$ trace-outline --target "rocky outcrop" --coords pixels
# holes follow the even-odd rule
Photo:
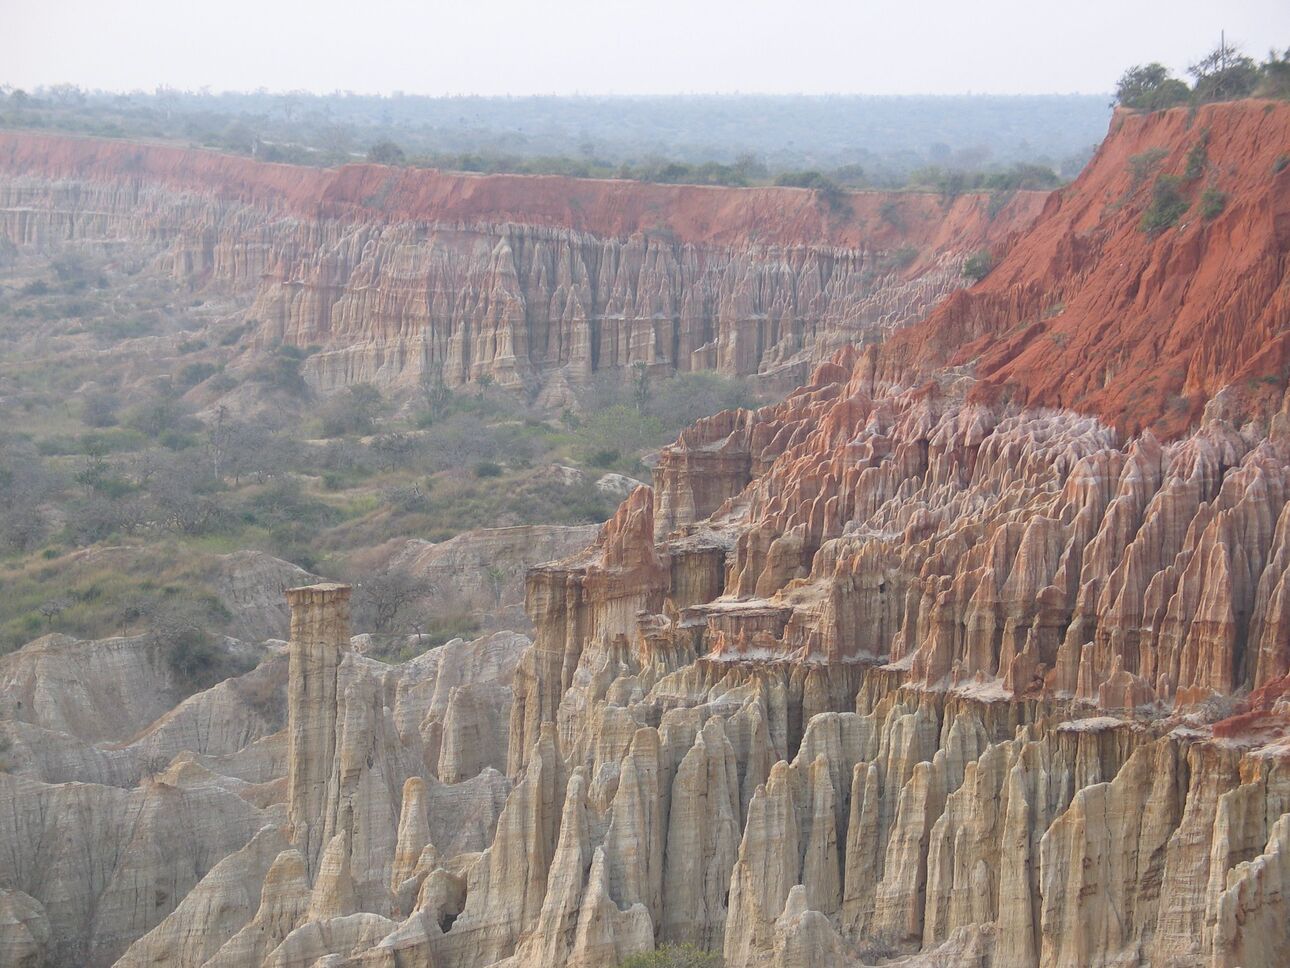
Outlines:
[[[959,268],[965,255],[1028,224],[1044,202],[1040,193],[1018,193],[1001,211],[991,212],[986,197],[965,195],[946,206],[934,195],[860,193],[833,207],[801,189],[735,189],[525,176],[481,176],[357,164],[333,171],[267,164],[200,151],[13,132],[0,134],[0,239],[20,246],[126,241],[144,247],[173,278],[194,287],[231,290],[252,296],[250,352],[283,342],[316,349],[305,365],[312,384],[325,390],[360,382],[410,390],[426,373],[437,372],[452,386],[486,376],[505,386],[546,391],[553,407],[594,373],[641,363],[660,373],[713,368],[729,374],[761,374],[785,391],[837,347],[926,314],[944,295],[963,284]]]

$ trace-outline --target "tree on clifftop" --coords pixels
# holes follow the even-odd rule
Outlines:
[[[1195,80],[1194,95],[1199,102],[1220,101],[1246,97],[1252,94],[1259,82],[1260,74],[1258,66],[1252,58],[1243,55],[1238,47],[1224,42],[1187,69]]]
[[[1183,103],[1190,97],[1190,90],[1183,81],[1170,76],[1168,69],[1160,64],[1155,62],[1145,65],[1137,65],[1126,70],[1119,79],[1115,97],[1116,103],[1122,106],[1147,111],[1156,111]]]

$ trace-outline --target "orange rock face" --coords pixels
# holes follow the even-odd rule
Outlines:
[[[927,374],[938,366],[970,364],[983,383],[977,394],[983,400],[1005,396],[1022,404],[1067,407],[1096,414],[1124,430],[1150,428],[1170,437],[1196,422],[1205,404],[1226,387],[1252,400],[1279,403],[1290,363],[1290,169],[1279,163],[1290,151],[1290,103],[1249,101],[1142,115],[1119,112],[1094,160],[1074,183],[1053,194],[1032,228],[1020,236],[982,283],[951,298],[925,322],[896,341],[883,365],[889,376]],[[1157,176],[1176,175],[1189,208],[1174,226],[1151,237],[1139,225]],[[1204,217],[1201,194],[1221,191],[1226,203],[1215,218]]]

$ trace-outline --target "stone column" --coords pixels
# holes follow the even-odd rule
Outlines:
[[[288,589],[287,596],[291,611],[289,654],[288,709],[289,754],[288,769],[288,816],[291,839],[306,859],[311,880],[316,873],[323,840],[323,811],[335,753],[337,710],[337,669],[350,644],[349,586],[335,582]]]

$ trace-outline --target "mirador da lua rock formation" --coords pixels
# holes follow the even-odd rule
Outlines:
[[[284,344],[310,350],[304,376],[322,393],[368,381],[388,392],[411,392],[424,375],[436,372],[451,387],[482,379],[538,397],[557,412],[592,376],[642,363],[655,375],[707,369],[760,379],[784,393],[839,347],[924,315],[941,297],[965,284],[960,269],[966,256],[1029,225],[1043,204],[1043,192],[1016,192],[1000,208],[982,194],[966,194],[946,203],[935,193],[854,193],[831,203],[805,189],[667,185],[545,176],[479,175],[357,164],[331,170],[267,163],[200,150],[13,131],[0,133],[0,240],[55,251],[95,247],[146,266],[174,285],[214,298],[236,297],[245,325],[240,366],[251,366],[263,353]]]
[[[183,753],[135,789],[0,774],[0,839],[5,851],[1,953],[16,964],[166,965],[603,966],[660,945],[690,942],[722,954],[728,968],[855,965],[1280,965],[1290,944],[1290,395],[1290,170],[1275,163],[1290,145],[1290,106],[1247,102],[1146,116],[1121,114],[1090,168],[1007,248],[991,277],[884,344],[841,351],[780,405],[701,420],[661,454],[652,487],[635,490],[584,553],[530,571],[526,603],[537,634],[454,643],[400,666],[383,666],[349,649],[348,588],[325,584],[292,590],[286,725],[230,752]],[[1137,228],[1144,196],[1122,161],[1151,147],[1164,149],[1161,171],[1181,171],[1200,131],[1208,131],[1208,174],[1230,198],[1217,219],[1191,215],[1158,237]],[[210,723],[231,716],[237,700],[198,695]],[[1154,382],[1140,371],[1151,353],[1162,363]]]

